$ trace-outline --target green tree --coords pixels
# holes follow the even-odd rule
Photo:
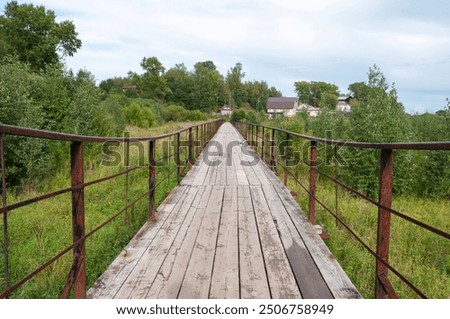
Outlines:
[[[165,69],[161,63],[156,57],[152,57],[148,58],[144,57],[140,64],[144,71],[144,74],[140,75],[141,76],[134,74],[132,77],[137,84],[143,98],[164,99],[166,95],[170,94],[170,90],[167,84],[166,78],[164,76]]]
[[[164,76],[167,82],[170,92],[166,97],[166,100],[173,103],[181,105],[189,109],[196,107],[192,100],[193,80],[189,72],[184,64],[176,64],[175,66],[167,71]]]
[[[31,4],[18,4],[16,0],[7,3],[4,9],[4,14],[0,16],[0,47],[3,55],[16,55],[21,61],[29,63],[35,70],[43,69],[48,64],[54,64],[59,62],[66,56],[72,56],[81,46],[81,42],[77,37],[74,24],[70,21],[55,22],[56,16],[54,12],[50,10],[46,10],[44,6],[35,6]]]
[[[137,101],[133,101],[132,103],[123,109],[124,114],[126,121],[128,124],[144,128],[149,128],[153,126],[155,122],[155,117],[153,113],[149,108],[145,107]]]
[[[398,101],[395,86],[387,84],[385,76],[375,64],[368,72],[367,93],[367,98],[352,108],[349,123],[348,137],[352,140],[363,142],[376,142],[383,143],[409,141],[411,128],[402,104]],[[346,165],[343,174],[350,184],[367,194],[375,196],[378,190],[379,152],[359,149],[347,149],[345,153]],[[411,177],[408,169],[411,165],[410,153],[400,152],[396,154],[395,165],[394,191],[401,193],[410,190]]]
[[[254,81],[250,82],[244,82],[244,88],[246,91],[247,101],[250,106],[258,112],[265,110],[266,105],[268,99],[270,95],[270,90],[268,86],[267,82],[263,81],[259,82],[260,81]]]
[[[224,102],[224,81],[222,76],[212,61],[205,61],[203,62],[199,62],[194,65],[194,71],[191,76],[192,78],[193,89],[191,92],[191,97],[195,107],[191,107],[191,109],[211,110]]]
[[[311,105],[320,107],[324,109],[328,109],[333,110],[336,108],[337,100],[339,96],[339,89],[336,85],[320,81],[314,82],[301,81],[294,83],[295,90],[301,103],[307,103]]]
[[[245,76],[245,72],[243,72],[243,68],[241,63],[236,63],[236,65],[229,70],[225,79],[225,95],[231,97],[231,101],[229,101],[230,104],[240,106],[246,101],[246,92],[242,81]]]

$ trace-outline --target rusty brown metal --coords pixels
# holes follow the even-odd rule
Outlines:
[[[383,287],[390,299],[398,299],[398,296],[396,292],[389,279],[385,276],[382,276],[378,278],[380,283]]]
[[[116,141],[127,143],[134,141],[146,141],[153,142],[156,149],[156,140],[166,138],[175,137],[181,133],[189,131],[189,128],[166,134],[151,137],[129,138],[110,138],[82,136],[39,130],[0,124],[0,153],[2,168],[2,204],[0,211],[5,221],[9,211],[72,191],[72,209],[73,243],[55,256],[13,284],[9,284],[8,262],[6,262],[5,275],[6,284],[5,288],[0,294],[0,298],[6,298],[14,291],[71,250],[73,254],[73,262],[64,287],[61,292],[61,297],[69,297],[73,287],[75,298],[85,298],[86,294],[85,239],[125,212],[139,200],[157,187],[156,185],[130,203],[122,210],[94,229],[89,234],[85,235],[84,216],[84,191],[85,187],[106,181],[145,167],[141,166],[129,168],[119,173],[84,183],[83,156],[83,142],[103,142]],[[16,203],[7,206],[6,197],[6,185],[3,143],[5,134],[53,140],[71,141],[71,187],[65,188]],[[207,127],[212,135],[212,128],[217,130],[221,121],[211,121],[200,124],[204,129],[203,137],[207,137]],[[7,222],[4,223],[4,247],[5,261],[8,261],[7,237]],[[200,125],[196,125],[196,133]]]
[[[350,141],[344,140],[333,140],[326,138],[320,138],[312,136],[297,133],[282,129],[264,125],[258,125],[264,127],[268,129],[273,129],[281,133],[289,133],[292,137],[296,137],[301,139],[310,141],[314,141],[328,145],[336,145],[344,147],[353,148],[375,149],[408,150],[450,150],[450,141],[424,142],[408,142],[386,143],[379,143],[357,142]]]
[[[286,133],[285,149],[284,150],[285,161],[284,180],[284,185],[287,186],[288,184],[288,175],[289,175],[287,171],[288,171],[289,161],[289,141],[290,137],[289,133]]]
[[[45,139],[54,140],[73,142],[83,142],[102,143],[115,141],[118,142],[124,142],[124,137],[106,137],[86,136],[69,134],[50,131],[44,130],[34,129],[22,127],[3,124],[0,124],[0,132],[8,135],[12,135]],[[185,131],[189,128],[184,128],[177,131],[169,133],[152,136],[142,137],[132,137],[125,139],[131,142],[155,140],[164,138],[175,135]],[[214,120],[212,121],[204,122],[203,125],[219,122],[221,120]]]
[[[180,184],[181,178],[181,170],[180,151],[181,150],[180,143],[180,134],[179,132],[176,136],[176,145],[175,156],[175,160],[177,168],[177,184]]]
[[[129,138],[125,140],[124,147],[124,164],[126,168],[129,168],[130,164],[130,148],[129,133],[127,132],[125,136]],[[125,178],[125,196],[124,200],[125,204],[125,207],[127,207],[129,199],[129,173],[126,173]],[[127,209],[125,212],[125,224],[130,225],[131,221],[130,216]]]
[[[270,157],[271,169],[275,172],[277,168],[276,162],[275,151],[275,136],[276,130],[274,129],[272,129],[271,136]]]
[[[261,149],[262,149],[261,152],[261,158],[264,163],[265,159],[265,129],[266,128],[262,127],[262,134]]]
[[[7,203],[6,180],[6,171],[4,151],[4,135],[0,133],[0,162],[2,174],[1,175],[2,197],[3,224],[3,243],[4,265],[4,271],[5,289],[9,288],[9,247],[8,224],[8,216]]]
[[[337,150],[338,145],[335,145],[334,148],[333,167],[334,165],[334,179],[337,180],[338,176],[338,169]],[[338,184],[336,183],[334,183],[335,187],[335,212],[338,217],[339,215],[338,194]],[[339,226],[339,223],[337,219],[336,218],[336,223],[335,221],[336,226]]]
[[[308,217],[311,224],[315,224],[315,206],[316,196],[315,198],[316,191],[317,169],[317,141],[310,141],[310,162],[309,164],[310,168],[309,197],[309,206]]]
[[[77,189],[76,186],[84,184],[83,150],[83,142],[73,142],[71,145],[71,184],[74,189],[72,191],[72,217],[73,237],[73,241],[76,242],[85,236],[85,219],[84,196],[84,188]],[[73,249],[73,267],[75,267],[75,276],[73,285],[74,291],[74,298],[81,299],[86,298],[86,273],[85,258],[86,254],[85,243],[82,239]]]
[[[194,150],[193,135],[192,128],[189,128],[188,133],[188,162],[189,168],[193,165],[195,161],[194,154]]]
[[[394,160],[394,156],[392,150],[381,150],[380,161],[379,194],[379,204],[390,209],[392,201],[392,184]],[[391,212],[379,206],[378,213],[377,240],[376,252],[379,257],[388,264],[389,261],[390,231],[390,226]],[[388,278],[388,268],[377,260],[376,263],[376,277],[375,298],[380,299],[385,299],[388,295],[383,285],[380,280],[381,277]]]
[[[154,140],[150,140],[152,141],[149,141],[149,210],[148,215],[149,221],[153,217],[156,210],[155,194],[156,188],[155,190],[156,174],[156,169],[155,164],[156,166],[155,155],[155,146],[156,144]]]

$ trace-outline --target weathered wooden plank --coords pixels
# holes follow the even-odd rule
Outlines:
[[[242,136],[228,123],[222,126],[213,141],[223,147],[211,146],[209,155],[201,155],[199,165],[193,167],[186,177],[158,210],[158,219],[154,225],[146,224],[111,266],[88,293],[90,298],[209,298],[297,298],[302,296],[308,298],[356,298],[359,294],[320,238],[308,222],[289,192],[261,160],[251,166],[243,166],[242,162],[255,160],[253,155],[243,154],[239,144],[232,148],[227,146],[242,142]],[[204,162],[205,157],[211,163],[220,158],[221,166],[212,166]]]
[[[195,245],[178,297],[184,299],[189,298],[208,298],[216,246],[219,225],[223,199],[224,188],[219,186],[214,186],[206,209],[208,216],[203,219]]]
[[[157,234],[142,256],[139,262],[130,274],[129,278],[117,292],[116,298],[144,298],[160,267],[177,234],[196,195],[198,188],[192,185],[188,190],[187,194],[183,200],[178,202],[172,213],[159,230]]]
[[[272,298],[281,299],[286,299],[301,298],[300,292],[280,238],[276,228],[261,186],[250,186],[251,196],[253,200],[254,210],[256,217],[257,225],[260,236],[261,245],[263,248],[264,259],[267,271],[271,294]]]
[[[169,299],[176,298],[179,292],[194,245],[200,226],[202,220],[204,216],[206,206],[208,202],[212,187],[210,186],[200,186],[196,198],[189,210],[185,221],[182,225],[173,244],[168,252],[166,257],[157,275],[145,298],[164,298]]]
[[[238,186],[238,211],[239,233],[239,257],[240,272],[241,298],[271,298],[269,286],[262,253],[260,241],[255,219],[249,188],[248,186]]]
[[[204,185],[204,181],[208,172],[209,167],[205,163],[202,159],[198,169],[196,169],[194,177],[192,178],[192,182],[189,184],[189,180],[185,181],[187,182],[182,181],[181,184],[181,185]],[[203,157],[203,153],[199,156],[202,157]]]
[[[143,226],[102,275],[94,284],[88,292],[87,298],[113,298],[126,280],[158,232],[161,227],[166,221],[179,201],[183,199],[183,195],[189,189],[184,186],[177,186],[158,208],[155,214],[156,220],[147,222]]]
[[[285,191],[278,191],[281,200],[294,224],[301,236],[317,267],[328,286],[334,298],[350,299],[361,298],[361,296],[340,265],[329,249],[309,222],[304,214],[297,205],[289,192]],[[273,187],[283,189],[284,185],[279,181],[274,181]]]
[[[303,298],[312,299],[320,298],[325,299],[332,298],[332,295],[316,266],[310,254],[301,237],[289,216],[275,188],[270,185],[263,185],[264,193],[268,204],[279,231],[280,236],[299,288]]]
[[[224,194],[223,207],[220,221],[218,238],[210,290],[209,294],[209,298],[216,299],[236,299],[240,297],[239,284],[239,255],[238,246],[237,191],[237,186],[226,186]]]
[[[255,167],[256,169],[260,169],[260,173],[265,175],[269,179],[271,184],[275,187],[290,217],[297,229],[323,277],[332,293],[334,298],[350,299],[361,298],[361,296],[340,265],[329,249],[309,222],[288,189],[284,186],[275,174],[268,168],[266,164],[261,162],[261,168]]]

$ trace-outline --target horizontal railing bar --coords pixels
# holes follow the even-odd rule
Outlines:
[[[380,143],[358,142],[342,140],[332,140],[324,138],[320,138],[297,133],[282,129],[268,126],[264,125],[258,125],[244,122],[243,124],[248,124],[275,130],[279,132],[287,133],[293,136],[303,139],[311,141],[315,141],[329,145],[346,147],[351,148],[378,149],[419,150],[450,150],[450,141],[422,142],[408,142],[386,143]]]
[[[346,223],[342,221],[340,217],[334,213],[324,204],[315,196],[315,200],[341,224],[345,227],[360,244],[371,254],[378,260],[382,263],[413,290],[421,297],[426,299],[428,297],[416,287],[405,277],[392,266],[384,260],[363,241]]]
[[[338,222],[344,226],[357,241],[377,259],[381,261],[387,267],[412,289],[420,296],[423,298],[427,298],[428,297],[424,294],[416,287],[405,277],[394,268],[388,263],[379,257],[376,252],[371,249],[340,217],[334,213],[323,203],[315,196],[313,196],[316,201],[328,212],[334,217],[335,217]],[[310,196],[311,194],[293,174],[288,170],[287,170],[290,174],[304,189]],[[283,167],[280,163],[279,165]]]
[[[62,133],[52,131],[28,128],[4,124],[0,124],[0,133],[25,137],[29,137],[63,141],[74,142],[92,142],[96,143],[113,142],[126,142],[145,141],[156,140],[173,136],[188,130],[197,126],[216,122],[220,120],[214,120],[212,121],[204,122],[199,124],[184,128],[174,132],[146,137],[108,137],[86,136]]]
[[[98,231],[122,214],[147,195],[151,190],[147,190],[146,192],[142,194],[134,200],[124,208],[101,224],[93,229],[89,233],[75,241],[64,249],[59,253],[52,258],[47,261],[39,267],[25,276],[23,278],[0,293],[0,298],[6,298],[13,292],[19,288],[25,283],[31,279],[44,270],[57,260],[63,256],[77,245],[84,241]]]
[[[426,229],[431,232],[435,234],[443,237],[450,240],[450,234],[443,231],[432,226],[415,219],[398,211],[380,204],[376,201],[369,197],[348,186],[328,175],[318,169],[316,170],[325,177],[331,180],[337,184],[353,193],[374,205],[378,207],[386,210],[397,216],[406,220],[416,225]]]
[[[13,204],[9,205],[4,208],[0,208],[0,214],[2,214],[6,211],[11,211],[31,204],[36,203],[40,201],[58,196],[72,191],[73,190],[78,189],[100,183],[126,174],[138,169],[146,167],[147,166],[137,166],[132,168],[128,169],[116,174],[105,177],[78,185],[75,187],[70,187],[62,189],[49,193],[42,195],[29,199]]]
[[[334,213],[323,203],[315,196],[311,195],[310,191],[305,187],[303,185],[289,170],[287,170],[292,177],[296,180],[309,195],[313,196],[316,201],[329,213],[338,220],[338,222],[344,226],[357,241],[377,259],[379,260],[404,282],[413,290],[420,296],[423,298],[429,298],[424,294],[416,287],[405,277],[394,268],[388,263],[378,256],[376,252],[371,249],[340,217]],[[285,167],[280,163],[278,164],[283,167]]]

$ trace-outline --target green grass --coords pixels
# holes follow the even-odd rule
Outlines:
[[[391,220],[391,233],[390,264],[430,298],[450,298],[450,241],[397,217],[392,215]],[[374,298],[374,289],[375,277],[374,273],[375,263],[374,257],[357,242],[343,226],[336,226],[336,219],[316,202],[316,223],[321,225],[330,235],[330,239],[326,243],[352,281],[360,292],[366,298]],[[338,205],[339,215],[372,249],[376,251],[377,210],[375,206],[356,197],[339,188]],[[399,196],[394,196],[392,207],[397,210],[446,232],[450,232],[450,223],[449,200]],[[317,198],[335,212],[335,189],[331,182],[319,176],[317,187]],[[389,277],[400,298],[420,298],[394,274],[390,272]],[[289,184],[289,188],[298,192],[297,200],[305,212],[308,207],[308,194],[296,184],[291,177]],[[308,171],[303,171],[300,178],[307,187],[309,179]]]
[[[8,213],[9,267],[10,284],[14,284],[72,243],[71,194],[67,193],[59,196],[23,207]],[[148,218],[148,201],[146,196],[125,213],[87,239],[86,248],[87,286],[91,286],[104,271]],[[125,207],[127,202],[131,201],[148,190],[148,169],[143,168],[128,174],[128,200],[125,195],[126,175],[85,188],[85,204],[86,234]],[[63,287],[72,262],[72,252],[71,250],[12,294],[10,298],[58,298]],[[61,169],[54,176],[38,182],[19,191],[8,191],[8,205],[56,190],[70,186],[70,163],[61,163]],[[101,157],[100,148],[86,145],[85,152],[85,181],[90,181],[119,172],[124,168],[123,162],[114,168],[100,165]],[[156,183],[162,181],[170,173],[170,177],[162,182],[156,190],[156,201],[158,205],[176,185],[175,165],[172,161],[165,165],[157,168]],[[134,127],[127,127],[130,136],[153,136],[178,130],[196,124],[191,122],[188,123],[169,123],[161,127],[145,130]],[[138,147],[130,147],[130,166],[137,165],[140,156]],[[5,289],[4,257],[3,252],[0,257],[0,290]],[[148,164],[148,143],[144,143],[144,162]],[[157,150],[157,157],[162,157],[162,150]],[[1,235],[0,244],[3,251],[4,243]],[[68,153],[70,144],[66,143],[65,147]],[[0,226],[3,230],[3,219]],[[122,152],[122,146],[117,151]]]

